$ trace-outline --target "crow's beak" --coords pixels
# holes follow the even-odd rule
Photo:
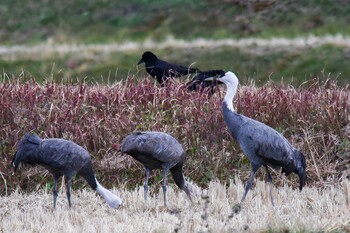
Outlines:
[[[137,64],[138,65],[145,62],[144,61],[143,59],[142,59],[141,58]]]

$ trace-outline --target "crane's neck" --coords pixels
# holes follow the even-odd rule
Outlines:
[[[182,160],[172,168],[171,167],[170,171],[177,186],[184,191],[190,200],[192,201],[191,195],[191,184],[186,181],[185,180],[182,170],[183,164],[184,161]]]
[[[227,108],[233,112],[235,111],[233,105],[233,99],[235,96],[237,91],[238,83],[227,82],[225,83],[227,88],[226,94],[224,98],[224,103],[226,104]]]

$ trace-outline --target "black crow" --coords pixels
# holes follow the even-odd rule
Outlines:
[[[199,73],[190,81],[186,84],[188,90],[193,91],[207,91],[209,96],[213,94],[214,94],[216,87],[217,84],[221,84],[221,82],[218,82],[214,80],[210,81],[206,81],[205,79],[207,79],[211,77],[216,77],[221,75],[225,73],[225,71],[221,70],[209,70],[207,71],[203,71]]]
[[[138,63],[136,64],[138,65],[142,63],[145,63],[146,71],[163,86],[167,81],[169,78],[178,77],[192,73],[195,73],[200,72],[199,69],[194,68],[190,68],[178,65],[172,64],[162,60],[158,59],[156,55],[149,51],[147,51],[143,53],[142,57]]]

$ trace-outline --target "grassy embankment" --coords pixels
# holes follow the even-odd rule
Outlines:
[[[331,1],[261,1],[249,5],[247,1],[224,1],[219,4],[211,1],[126,1],[110,2],[102,1],[50,1],[5,1],[0,8],[0,20],[3,26],[0,36],[1,45],[31,45],[44,42],[70,44],[125,42],[132,41],[141,42],[147,39],[163,42],[170,34],[177,38],[188,40],[199,38],[214,39],[236,38],[236,39],[253,37],[260,38],[283,37],[292,38],[313,35],[319,36],[339,33],[346,36],[350,34],[348,25],[350,12],[350,5],[342,1],[337,2]],[[347,83],[350,72],[348,64],[349,51],[345,48],[330,46],[324,46],[316,49],[295,50],[294,48],[281,52],[270,51],[263,54],[252,53],[232,48],[179,50],[170,48],[155,51],[161,58],[185,65],[194,64],[201,69],[217,69],[234,70],[243,81],[250,79],[263,83],[270,79],[279,80],[282,76],[285,81],[295,80],[294,85],[315,76],[323,76],[321,72],[332,78],[338,78],[340,83]],[[138,71],[135,66],[143,51],[132,51],[107,54],[96,51],[90,53],[68,54],[60,56],[56,54],[43,58],[34,54],[28,57],[7,55],[0,58],[0,66],[5,74],[16,76],[33,77],[39,82],[51,78],[58,80],[66,78],[101,82],[121,80],[129,73],[134,74]]]

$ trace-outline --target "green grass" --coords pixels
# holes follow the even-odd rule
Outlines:
[[[51,38],[59,42],[105,43],[113,41],[142,40],[146,38],[152,38],[156,40],[163,40],[169,33],[179,38],[190,39],[200,37],[215,39],[223,38],[262,37],[282,36],[292,37],[311,34],[319,35],[340,33],[350,35],[348,24],[350,20],[350,5],[342,1],[321,1],[311,0],[306,2],[301,0],[270,1],[274,4],[263,4],[269,1],[258,1],[250,6],[244,1],[226,1],[218,3],[209,0],[203,1],[196,0],[186,1],[181,0],[175,1],[162,0],[158,1],[145,0],[141,1],[133,0],[105,1],[90,0],[84,1],[79,0],[71,1],[66,0],[60,1],[49,0],[45,1],[30,1],[20,0],[16,1],[4,0],[0,6],[0,20],[2,24],[2,30],[0,34],[0,41],[4,44],[24,44],[41,42]]]
[[[271,1],[257,1],[249,6],[248,1],[226,1],[218,3],[208,0],[202,1],[196,0],[186,1],[182,0],[170,1],[133,0],[107,1],[88,0],[62,1],[27,1],[21,0],[15,1],[5,0],[0,5],[0,21],[2,25],[0,32],[1,45],[34,44],[50,41],[57,43],[99,43],[136,41],[140,42],[149,39],[160,41],[172,34],[175,38],[190,39],[201,37],[210,39],[257,37],[267,38],[276,37],[298,37],[313,34],[317,35],[336,34],[350,35],[348,24],[350,20],[350,5],[342,1],[321,1],[311,0],[306,2],[301,0]],[[244,83],[254,79],[259,85],[271,79],[278,82],[282,79],[288,82],[300,83],[314,77],[337,78],[341,84],[347,84],[350,76],[350,68],[348,64],[348,50],[332,46],[324,46],[319,48],[287,52],[270,51],[263,55],[256,55],[234,48],[225,47],[217,49],[166,49],[153,51],[161,58],[183,65],[189,65],[195,62],[195,66],[204,70],[215,69],[234,70]],[[135,67],[143,51],[126,52],[119,52],[104,54],[96,52],[89,57],[78,54],[72,54],[42,58],[32,57],[19,57],[4,56],[0,57],[1,76],[33,78],[40,82],[44,80],[86,80],[90,82],[112,82],[140,72],[144,74],[143,66]]]
[[[330,78],[338,80],[339,84],[347,84],[350,76],[350,67],[346,58],[348,52],[342,48],[334,46],[327,45],[318,48],[292,51],[288,52],[284,51],[261,55],[257,55],[234,48],[225,47],[211,50],[203,49],[175,49],[153,50],[161,58],[176,63],[189,66],[194,62],[193,66],[203,70],[216,69],[221,69],[234,71],[240,77],[241,83],[247,83],[253,80],[259,85],[263,84],[270,80],[277,82],[283,81],[297,85],[316,77],[323,79]],[[27,80],[34,77],[39,83],[47,79],[56,81],[67,80],[85,80],[91,83],[97,82],[102,83],[112,82],[123,79],[128,75],[147,74],[144,69],[144,65],[136,66],[137,61],[141,58],[138,50],[137,52],[117,52],[102,56],[98,54],[87,58],[76,54],[72,54],[42,59],[19,58],[11,62],[0,58],[0,66],[3,70],[3,75],[19,77],[24,76]]]

